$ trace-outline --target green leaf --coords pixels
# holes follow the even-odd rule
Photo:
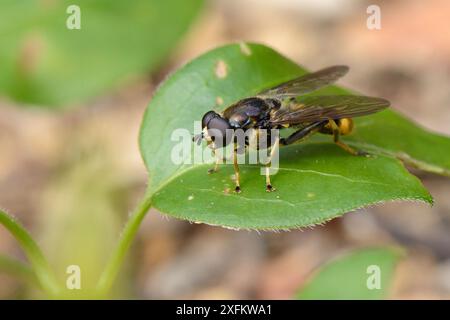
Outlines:
[[[208,165],[197,166],[172,180],[153,196],[153,205],[163,212],[182,219],[235,228],[260,229],[287,229],[315,225],[331,219],[358,208],[390,200],[419,200],[431,202],[431,198],[418,180],[407,172],[399,161],[385,156],[371,158],[348,156],[345,152],[330,144],[310,144],[290,146],[282,149],[280,153],[280,171],[271,179],[277,191],[270,193],[265,192],[265,178],[260,173],[259,166],[241,166],[241,185],[244,191],[238,195],[224,190],[234,190],[233,182],[230,177],[233,173],[232,165],[225,167],[218,173],[208,176],[207,171]]]
[[[450,177],[450,153],[440,152],[440,150],[450,150],[450,141],[449,137],[427,131],[421,128],[391,109],[366,117],[355,118],[356,133],[345,138],[349,144],[361,149],[369,150],[373,152],[385,154],[400,159],[405,163],[413,167],[429,172]],[[310,141],[323,141],[323,137],[316,136]],[[339,92],[348,93],[349,91],[340,90]]]
[[[166,58],[170,50],[185,32],[201,7],[203,0],[141,0],[121,1],[99,0],[65,0],[51,1],[29,0],[5,0],[0,3],[0,70],[0,92],[21,102],[58,107],[86,100],[118,86],[133,77],[155,69]],[[81,14],[81,29],[70,30],[65,26],[73,11],[66,12],[70,4],[79,6]]]
[[[39,281],[40,285],[49,295],[54,296],[59,292],[59,288],[52,271],[51,271],[47,262],[39,247],[26,230],[11,216],[5,212],[0,210],[0,223],[16,238],[26,255]]]
[[[385,299],[389,297],[389,292],[396,266],[402,255],[398,249],[388,248],[370,248],[355,251],[328,263],[320,268],[296,295],[296,299],[324,299],[328,300],[345,299],[361,299],[365,300],[376,299]]]
[[[282,148],[280,159],[281,170],[272,179],[277,191],[268,195],[264,189],[264,178],[260,175],[258,167],[247,166],[241,168],[243,194],[227,193],[227,189],[234,187],[230,177],[233,171],[229,166],[223,166],[221,172],[210,176],[206,174],[207,165],[175,164],[171,159],[172,148],[180,141],[171,141],[171,135],[175,129],[184,128],[193,133],[195,121],[199,121],[205,112],[212,109],[219,111],[239,99],[253,95],[264,89],[305,73],[304,69],[266,46],[255,44],[234,44],[213,50],[192,61],[174,74],[159,88],[145,113],[140,134],[140,149],[149,173],[149,189],[148,196],[152,198],[153,205],[164,213],[191,221],[202,222],[235,228],[280,229],[306,226],[323,222],[351,210],[372,204],[405,199],[432,202],[431,197],[416,178],[408,173],[392,155],[399,155],[425,170],[446,174],[450,173],[450,155],[441,153],[441,149],[450,148],[450,139],[427,132],[391,110],[357,120],[355,133],[350,137],[344,139],[354,146],[371,150],[379,155],[368,159],[350,156],[332,144],[329,136],[316,137],[298,145]],[[333,86],[317,92],[317,94],[341,94],[349,92]]]
[[[28,283],[35,285],[38,287],[40,287],[39,283],[34,272],[30,267],[19,261],[10,258],[5,256],[0,255],[0,272],[4,272],[11,275],[15,277],[23,280]]]

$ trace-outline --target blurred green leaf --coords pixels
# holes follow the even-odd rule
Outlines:
[[[19,279],[23,280],[27,283],[32,284],[40,288],[39,282],[32,268],[25,264],[20,261],[4,256],[0,255],[0,272],[4,272]]]
[[[329,136],[316,137],[296,145],[282,148],[280,159],[281,170],[271,179],[278,191],[268,194],[264,191],[264,180],[259,171],[259,167],[241,166],[243,194],[226,193],[227,188],[233,189],[233,183],[230,178],[233,169],[224,165],[219,173],[208,176],[206,172],[208,165],[177,165],[171,159],[171,151],[178,141],[171,141],[171,134],[175,129],[184,128],[193,133],[195,121],[199,121],[205,112],[212,109],[221,110],[233,102],[245,97],[253,95],[264,89],[305,73],[305,70],[268,47],[255,44],[235,44],[215,49],[195,59],[172,75],[158,90],[146,111],[141,128],[140,139],[140,149],[149,173],[149,188],[148,197],[152,197],[152,204],[161,211],[182,219],[236,228],[281,229],[306,226],[323,222],[357,208],[383,202],[402,199],[432,202],[432,198],[417,179],[408,173],[393,155],[401,156],[403,160],[416,164],[425,170],[446,174],[450,173],[450,154],[443,154],[441,150],[450,149],[450,139],[425,131],[392,110],[387,110],[375,115],[357,119],[355,133],[346,140],[352,145],[374,151],[378,156],[366,159],[349,155],[332,144]],[[315,94],[343,94],[349,91],[335,87],[329,87]]]
[[[336,259],[319,268],[309,281],[300,289],[296,296],[297,299],[324,299],[328,300],[347,299],[360,299],[364,300],[375,299],[387,299],[394,274],[395,268],[401,257],[401,253],[399,250],[390,248],[371,248],[358,250]]]
[[[44,289],[48,295],[55,296],[59,291],[59,286],[57,283],[53,273],[48,264],[41,250],[34,240],[23,226],[13,217],[0,209],[0,224],[4,226],[14,237],[19,243],[30,263],[42,289]],[[3,263],[12,262],[9,260],[3,260]]]
[[[201,7],[203,0],[139,0],[121,1],[99,0],[60,0],[56,1],[26,0],[2,0],[0,4],[0,79],[0,93],[22,102],[47,106],[60,107],[92,98],[123,83],[136,75],[141,75],[158,67],[185,31]],[[81,30],[69,30],[65,24],[71,13],[66,12],[70,4],[79,6],[81,13]]]

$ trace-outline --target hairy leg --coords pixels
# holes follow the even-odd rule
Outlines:
[[[369,153],[361,150],[358,150],[354,149],[345,143],[340,140],[340,131],[339,127],[335,121],[333,120],[329,120],[329,123],[332,130],[334,143],[349,153],[356,156],[369,156]]]

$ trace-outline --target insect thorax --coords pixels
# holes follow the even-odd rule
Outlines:
[[[264,99],[257,97],[252,97],[250,98],[242,99],[235,104],[229,107],[225,110],[223,114],[224,118],[228,119],[232,127],[245,129],[259,127],[269,119],[270,115],[270,111],[275,108],[279,108],[280,104],[277,100],[273,99]]]

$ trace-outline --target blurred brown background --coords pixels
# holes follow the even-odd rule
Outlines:
[[[36,109],[21,109],[4,99],[0,100],[0,204],[24,223],[43,245],[45,251],[66,251],[74,253],[97,244],[91,242],[66,244],[70,247],[57,247],[58,234],[70,234],[70,225],[57,224],[65,217],[86,217],[98,228],[107,228],[104,222],[95,222],[95,212],[104,212],[112,217],[102,240],[114,244],[126,216],[144,192],[147,176],[138,150],[137,137],[141,118],[156,86],[169,73],[190,59],[205,51],[225,43],[244,40],[265,43],[311,70],[335,64],[348,64],[352,71],[341,81],[343,85],[365,94],[384,97],[390,100],[396,109],[426,128],[450,135],[450,2],[445,0],[373,1],[339,0],[215,0],[208,2],[199,19],[157,74],[134,82],[111,94],[100,97],[83,108],[57,113]],[[123,296],[143,298],[290,298],[315,267],[347,249],[376,244],[399,244],[407,249],[408,254],[397,270],[392,298],[450,298],[450,181],[446,178],[418,172],[419,176],[435,198],[434,208],[420,203],[391,203],[350,213],[323,226],[305,230],[277,233],[238,232],[204,225],[195,225],[165,217],[152,210],[143,222],[122,279]],[[23,284],[0,273],[0,298],[27,297]],[[4,229],[0,227],[0,252],[22,258],[19,247]],[[366,26],[367,8],[371,3],[381,6],[381,30],[368,30]]]

